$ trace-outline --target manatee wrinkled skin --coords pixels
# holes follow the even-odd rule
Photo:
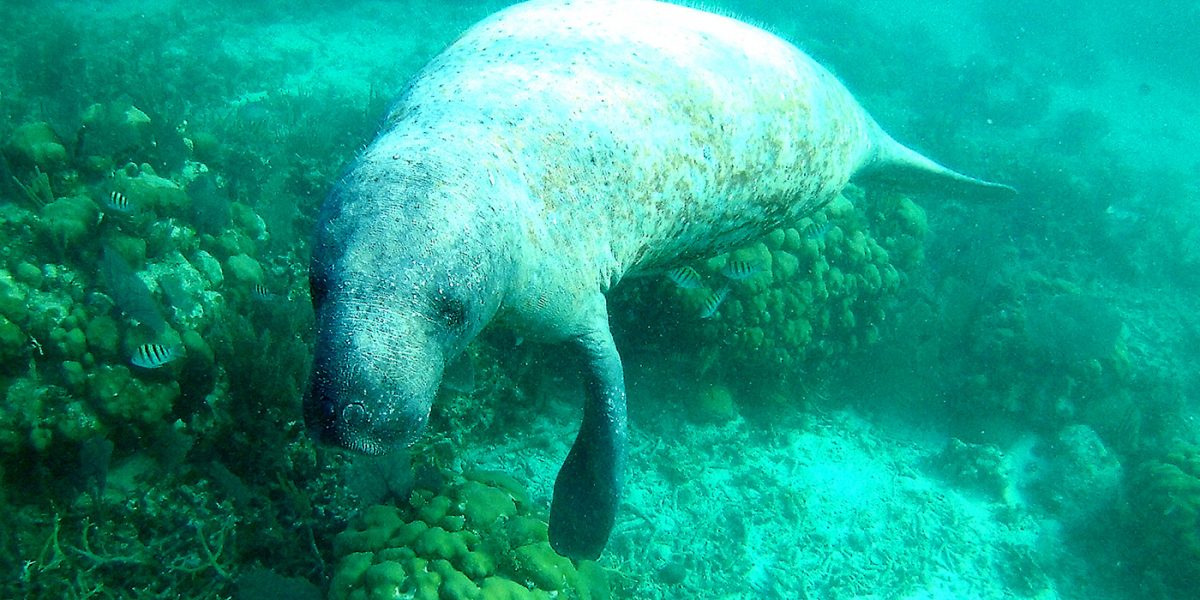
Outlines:
[[[626,275],[728,250],[811,213],[832,200],[853,176],[912,183],[923,178],[956,190],[1001,194],[1009,189],[954,173],[898,144],[886,135],[833,76],[789,43],[750,25],[694,9],[643,0],[539,0],[509,7],[474,26],[412,78],[375,141],[352,164],[321,208],[314,242],[310,281],[317,322],[317,344],[305,419],[319,438],[359,451],[378,454],[413,442],[426,424],[442,371],[486,325],[496,320],[528,337],[567,344],[584,357],[586,398],[581,429],[556,481],[550,516],[550,540],[558,552],[573,557],[596,557],[606,544],[619,505],[626,452],[626,412],[622,366],[609,329],[604,293]]]

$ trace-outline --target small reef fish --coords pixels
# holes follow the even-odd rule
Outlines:
[[[180,356],[180,352],[174,348],[158,343],[146,343],[136,348],[130,361],[135,366],[147,369],[156,369],[176,359]]]
[[[682,266],[667,270],[666,277],[682,289],[698,289],[703,287],[702,279],[699,273],[693,268],[689,266]]]
[[[133,209],[133,205],[125,194],[119,191],[113,190],[109,195],[103,205],[109,210],[121,213],[130,213]]]
[[[800,229],[800,235],[806,239],[821,239],[826,235],[833,225],[828,221],[821,223],[812,222]]]
[[[264,284],[260,283],[255,283],[252,288],[252,292],[251,293],[253,298],[259,301],[269,301],[275,299],[275,293],[268,287]]]
[[[707,319],[713,316],[727,296],[730,290],[729,286],[725,286],[708,295],[702,302],[699,317],[702,319]]]
[[[731,280],[739,281],[756,275],[764,270],[761,264],[754,262],[742,260],[728,260],[720,271],[722,275]]]

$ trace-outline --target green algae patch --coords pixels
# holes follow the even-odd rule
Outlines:
[[[413,543],[413,547],[418,555],[429,558],[453,559],[467,552],[466,544],[458,534],[448,532],[440,527],[432,527],[423,532]]]
[[[401,589],[408,578],[407,572],[400,563],[388,560],[384,560],[367,568],[363,575],[363,581],[366,587],[371,590],[370,597],[393,598],[400,598]]]
[[[481,589],[481,598],[484,600],[531,600],[537,597],[531,590],[509,579],[501,577],[489,577],[482,582]]]
[[[416,489],[409,496],[409,501],[401,506],[374,505],[365,510],[334,538],[335,572],[330,590],[330,599],[413,598],[467,600],[542,599],[555,598],[589,600],[608,598],[605,570],[586,560],[577,565],[554,552],[548,543],[546,520],[533,512],[524,489],[512,479],[495,474],[472,473],[469,477],[447,476],[448,482],[439,490]],[[371,557],[364,567],[364,556]]]
[[[354,526],[334,537],[334,552],[339,555],[344,554],[363,552],[375,552],[387,547],[389,538],[404,524],[395,507],[376,505],[366,509]]]
[[[414,506],[419,506],[417,517],[428,525],[433,526],[438,524],[446,515],[450,509],[452,500],[448,497],[444,496],[435,496],[431,497],[427,494],[422,494],[414,492],[413,502]]]
[[[1148,562],[1154,565],[1172,583],[1182,589],[1193,589],[1200,584],[1200,445],[1179,443],[1174,449],[1160,456],[1142,462],[1133,474],[1133,483],[1130,487],[1132,519],[1142,532]]]
[[[119,355],[121,338],[117,322],[112,317],[101,315],[90,320],[84,331],[88,348],[96,358],[111,362],[115,362],[121,360]]]
[[[13,130],[4,147],[4,153],[14,164],[30,168],[35,167],[45,171],[55,170],[66,165],[68,158],[66,147],[48,123],[39,121],[22,125]]]
[[[482,551],[467,552],[461,556],[456,564],[463,573],[475,580],[480,580],[494,573],[497,567],[496,558],[492,552]]]
[[[570,560],[555,553],[548,542],[539,542],[517,548],[514,553],[518,572],[540,589],[555,591],[564,589],[569,582],[574,583],[576,572]]]
[[[125,194],[130,202],[137,206],[163,215],[180,213],[189,206],[190,202],[186,192],[172,180],[158,176],[149,165],[136,166],[138,172],[132,176],[119,174],[115,186]]]
[[[688,415],[692,420],[703,423],[722,424],[737,417],[737,409],[733,394],[727,386],[715,384],[706,387],[697,394],[689,405]]]
[[[460,490],[461,506],[462,513],[468,523],[477,528],[489,528],[499,519],[513,516],[516,512],[516,506],[512,497],[507,491],[481,483],[469,480]]]
[[[411,544],[425,531],[429,528],[426,524],[421,521],[414,521],[409,523],[405,523],[399,526],[389,540],[387,545],[390,547],[405,547]]]
[[[490,487],[506,491],[518,506],[528,504],[530,500],[527,491],[518,479],[507,473],[488,470],[470,470],[463,473],[464,478],[471,481],[475,481]]]
[[[62,251],[79,245],[93,230],[99,215],[98,208],[94,202],[85,196],[72,196],[58,199],[44,206],[41,211],[40,218],[41,231],[45,242],[50,246]]]
[[[512,547],[518,547],[548,539],[548,526],[544,520],[524,515],[519,515],[509,520],[505,525],[507,540]]]
[[[237,283],[247,285],[251,285],[262,282],[264,276],[262,268],[256,260],[245,254],[237,254],[229,258],[226,262],[224,272],[232,280]]]
[[[338,567],[331,578],[329,594],[330,598],[349,598],[354,591],[364,587],[364,575],[372,565],[374,557],[372,553],[366,552],[354,552],[342,556],[338,563]]]

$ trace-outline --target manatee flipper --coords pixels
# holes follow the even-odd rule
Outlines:
[[[621,361],[608,326],[607,313],[601,296],[599,318],[588,332],[571,340],[582,353],[585,390],[584,415],[579,433],[556,479],[549,521],[549,540],[556,553],[575,559],[596,559],[604,548],[614,523],[622,492],[623,472],[627,449],[626,416],[626,398]]]

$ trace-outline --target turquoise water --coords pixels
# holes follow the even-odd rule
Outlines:
[[[544,522],[556,473],[578,426],[580,390],[573,361],[502,329],[487,332],[467,351],[473,374],[442,389],[424,437],[408,452],[371,460],[312,443],[300,411],[314,338],[306,268],[316,210],[340,171],[372,137],[387,106],[411,74],[471,24],[506,2],[348,2],[337,3],[3,2],[0,20],[11,25],[0,50],[0,597],[357,597],[369,590],[386,597],[781,598],[1185,598],[1200,585],[1200,443],[1196,417],[1197,267],[1200,263],[1200,121],[1196,113],[1199,7],[1189,2],[1159,2],[1131,13],[1121,5],[1069,2],[808,2],[786,8],[755,0],[710,5],[784,35],[837,74],[893,136],[965,172],[1012,184],[1021,194],[1005,202],[852,188],[822,212],[732,254],[688,263],[703,284],[691,290],[660,276],[629,280],[609,296],[614,331],[627,369],[631,448],[624,502],[606,552],[596,563],[573,564],[546,552]],[[712,305],[724,273],[747,273]]]

